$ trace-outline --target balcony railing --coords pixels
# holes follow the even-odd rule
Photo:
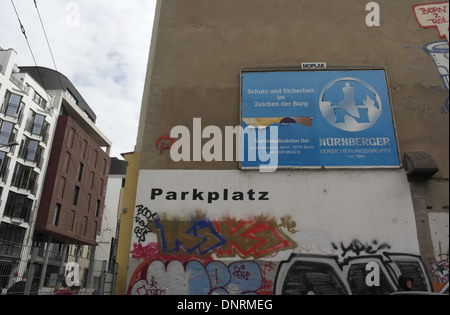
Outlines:
[[[11,75],[10,80],[11,82],[23,92],[28,95],[28,91],[29,89],[23,84],[21,80],[20,80],[13,76],[15,75]]]

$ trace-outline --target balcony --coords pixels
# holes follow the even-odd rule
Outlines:
[[[27,95],[28,95],[29,89],[29,88],[24,85],[21,80],[20,80],[13,76],[15,75],[13,73],[10,78],[10,81],[21,91]]]

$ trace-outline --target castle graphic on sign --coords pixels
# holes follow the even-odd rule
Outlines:
[[[382,107],[380,98],[375,90],[365,82],[361,80],[352,78],[343,78],[332,81],[325,87],[320,98],[320,109],[325,119],[332,125],[339,129],[352,132],[356,132],[368,129],[376,123],[382,112]]]

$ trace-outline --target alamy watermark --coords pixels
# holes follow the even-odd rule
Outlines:
[[[77,263],[73,262],[66,263],[65,280],[66,284],[70,287],[75,286],[80,286],[80,267]]]
[[[366,277],[365,281],[367,286],[370,287],[379,287],[380,285],[380,267],[378,263],[374,262],[371,262],[366,265],[365,271],[369,271]]]
[[[80,25],[80,5],[76,2],[68,2],[65,7],[65,11],[67,12],[66,19],[66,24],[71,27],[79,27]]]
[[[219,162],[226,161],[230,162],[237,161],[242,162],[246,155],[246,161],[254,162],[258,161],[261,162],[259,169],[262,172],[274,172],[278,167],[278,126],[260,127],[256,127],[248,126],[244,128],[241,126],[226,126],[224,135],[222,129],[216,126],[209,126],[202,128],[201,118],[194,118],[192,133],[187,126],[176,126],[172,128],[170,135],[171,139],[177,139],[170,148],[170,155],[173,161],[178,162],[183,161],[188,162],[192,161]],[[242,142],[245,137],[247,141],[246,151],[243,150]],[[203,144],[204,139],[210,140]]]

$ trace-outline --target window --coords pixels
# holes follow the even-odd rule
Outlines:
[[[0,120],[0,145],[6,145],[12,142],[15,136],[13,132],[14,128],[14,124],[10,122]]]
[[[78,171],[78,176],[77,180],[80,182],[81,182],[83,173],[84,166],[83,163],[80,163]]]
[[[52,223],[53,226],[58,226],[59,222],[60,215],[61,209],[61,204],[56,204],[55,210]]]
[[[65,94],[67,95],[65,96],[69,96],[68,97],[74,104],[78,105],[78,101],[69,90],[66,90]]]
[[[87,195],[88,197],[88,207],[87,211],[89,214],[91,207],[91,203],[92,195],[88,193]]]
[[[99,216],[100,212],[100,200],[97,200],[96,204],[95,215],[97,217]]]
[[[38,114],[33,111],[31,111],[30,115],[27,122],[26,130],[32,134],[35,135],[43,136],[47,128],[48,123],[45,122],[45,116],[43,115]]]
[[[68,152],[66,152],[64,164],[64,172],[67,173],[69,172],[69,167],[71,159],[71,154]]]
[[[32,208],[33,200],[26,198],[29,196],[13,193],[15,192],[10,191],[8,197],[7,202],[5,208],[5,216],[21,219],[28,223],[30,216]]]
[[[22,98],[20,95],[18,95],[14,94],[9,91],[7,91],[5,97],[5,99],[1,112],[8,116],[15,117],[15,118],[19,117],[23,107],[23,103],[21,102]]]
[[[103,175],[106,175],[107,167],[107,163],[106,159],[103,159],[103,167],[102,165],[103,171]]]
[[[73,199],[73,205],[76,206],[77,206],[78,202],[80,188],[79,186],[75,186],[74,194]]]
[[[84,219],[84,236],[86,236],[88,224],[88,217],[85,216]]]
[[[38,163],[39,168],[42,163],[42,158],[44,150],[43,148],[39,146],[39,141],[38,141],[25,137],[21,144],[19,155],[19,157],[27,161],[34,162]]]
[[[93,172],[91,172],[91,190],[93,190],[95,186],[95,173]]]
[[[76,215],[76,211],[72,210],[71,211],[72,219],[72,223],[71,230],[73,233],[75,226],[75,221]]]
[[[12,185],[18,188],[25,189],[29,190],[34,193],[36,187],[38,175],[38,173],[34,172],[32,167],[22,165],[19,163],[17,163],[14,172],[12,181]]]
[[[62,199],[64,198],[64,195],[66,183],[66,178],[62,177],[61,178],[59,186],[59,190],[58,197]]]
[[[22,245],[24,240],[26,229],[10,224],[2,222],[0,225],[0,255],[11,256],[16,257],[20,257],[22,249]]]
[[[69,132],[68,146],[71,148],[73,148],[74,142],[76,131],[74,128],[71,128]]]
[[[10,161],[10,159],[5,152],[1,152],[0,150],[0,180],[4,182],[6,182],[8,173],[8,169]]]
[[[42,108],[45,109],[47,104],[47,101],[40,95],[36,92],[34,94],[33,101],[37,104]]]

